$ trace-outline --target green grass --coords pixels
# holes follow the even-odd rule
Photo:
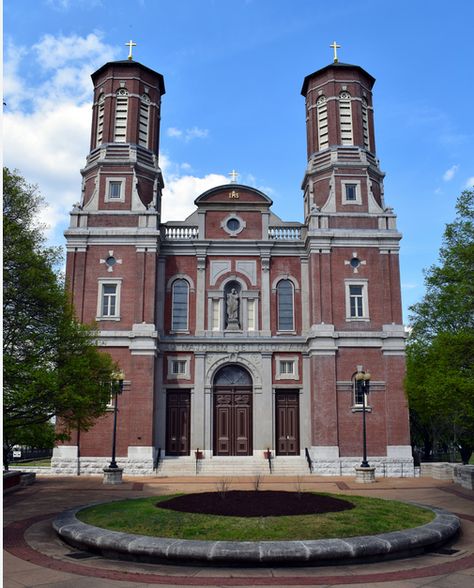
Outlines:
[[[395,501],[364,497],[334,495],[354,504],[356,508],[340,512],[312,515],[250,518],[217,516],[180,512],[157,508],[156,504],[171,497],[163,496],[113,502],[88,508],[79,512],[77,516],[83,522],[106,529],[151,536],[189,539],[212,540],[274,540],[317,539],[377,534],[423,525],[434,519],[434,513],[428,510]],[[216,500],[222,499],[216,493]]]
[[[45,459],[33,460],[35,461],[21,462],[12,462],[11,461],[10,466],[25,468],[26,467],[50,467],[51,465],[51,458],[43,458]]]

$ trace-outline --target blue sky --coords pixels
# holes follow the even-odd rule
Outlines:
[[[164,219],[179,219],[191,212],[193,199],[210,186],[226,182],[232,168],[240,173],[239,181],[260,188],[274,200],[274,212],[286,220],[302,220],[302,193],[300,187],[306,164],[304,98],[299,94],[305,76],[333,61],[329,45],[335,40],[340,44],[339,61],[360,65],[376,78],[374,97],[377,155],[386,174],[385,201],[398,215],[398,227],[403,233],[401,264],[405,322],[408,318],[407,307],[423,296],[423,269],[436,262],[445,224],[453,220],[455,200],[462,190],[474,183],[474,126],[472,112],[474,89],[472,32],[474,1],[462,0],[450,4],[440,0],[340,0],[333,2],[311,0],[4,0],[4,165],[18,169],[31,183],[37,183],[49,205],[42,217],[49,225],[50,242],[65,245],[61,234],[67,225],[69,209],[80,197],[80,173],[89,148],[91,89],[90,74],[106,61],[128,57],[127,40],[135,40],[134,59],[164,74],[166,87],[162,108],[161,162],[167,186],[164,196]]]

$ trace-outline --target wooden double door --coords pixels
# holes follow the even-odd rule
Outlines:
[[[214,389],[214,455],[227,456],[244,456],[251,455],[253,450],[252,437],[252,388],[239,386],[235,387],[229,386],[219,386]]]
[[[276,451],[277,455],[299,455],[300,448],[299,445],[299,391],[284,391],[276,393]]]
[[[191,400],[189,391],[168,391],[167,396],[166,443],[166,454],[178,456],[181,455],[189,455],[190,451],[190,412]]]

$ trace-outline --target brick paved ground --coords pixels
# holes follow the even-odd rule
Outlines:
[[[103,588],[109,587],[126,588],[146,586],[347,586],[397,588],[401,587],[466,588],[474,585],[474,493],[449,483],[429,478],[405,479],[384,479],[370,486],[356,485],[352,478],[325,478],[312,476],[303,479],[303,489],[392,498],[439,506],[457,514],[462,518],[462,533],[450,547],[454,553],[436,553],[409,559],[372,564],[325,567],[248,569],[234,568],[217,568],[140,564],[107,560],[98,556],[76,559],[77,551],[64,545],[53,533],[50,524],[56,513],[71,507],[96,501],[184,491],[214,490],[218,480],[210,478],[129,478],[119,487],[103,486],[99,477],[64,478],[56,477],[40,477],[35,484],[4,497],[4,588],[34,587]],[[295,480],[267,476],[263,481],[262,489],[278,489],[295,490]],[[253,484],[251,478],[234,478],[230,486],[235,489],[251,489]]]

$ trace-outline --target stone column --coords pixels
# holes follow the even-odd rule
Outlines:
[[[206,413],[204,388],[205,370],[205,352],[196,352],[194,355],[195,360],[194,387],[194,393],[192,394],[191,411],[191,452],[199,448],[203,450],[210,448],[206,447],[205,432],[207,425],[205,418]]]
[[[258,456],[260,451],[274,446],[274,412],[272,388],[272,352],[261,352],[261,390],[254,389],[254,411],[253,418],[254,428],[253,445],[254,451]]]
[[[264,256],[262,253],[261,264],[261,298],[262,302],[261,307],[261,334],[265,336],[271,336],[270,321],[270,260],[269,256]],[[262,328],[267,324],[267,328]]]

